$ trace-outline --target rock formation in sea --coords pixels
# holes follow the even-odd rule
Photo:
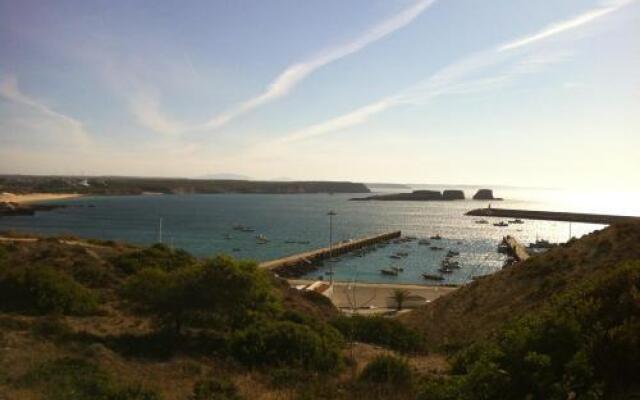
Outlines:
[[[473,199],[476,200],[503,200],[500,198],[494,198],[492,190],[488,189],[480,189],[474,194]]]
[[[444,190],[442,197],[443,197],[443,200],[464,200],[465,198],[464,192],[461,190]]]

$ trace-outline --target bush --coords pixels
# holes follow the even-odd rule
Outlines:
[[[112,259],[112,264],[126,274],[131,274],[146,269],[158,269],[166,271],[170,271],[189,266],[194,265],[197,260],[187,252],[181,249],[173,250],[162,244],[157,244],[147,248],[120,255]]]
[[[452,372],[460,375],[458,379],[452,381],[465,399],[519,399],[526,398],[565,399],[572,396],[588,399],[613,398],[627,398],[638,390],[637,373],[640,360],[640,262],[618,265],[604,275],[578,287],[573,288],[555,297],[542,308],[513,321],[504,327],[488,342],[474,345],[457,355],[452,365]]]
[[[366,343],[370,343],[379,345],[403,352],[422,352],[426,350],[424,339],[420,333],[407,327],[398,321],[393,319],[377,316],[373,317],[355,316],[350,317],[344,316],[335,317],[330,323],[341,332],[343,337]]]
[[[111,376],[96,366],[84,360],[76,358],[62,358],[44,363],[30,371],[22,381],[23,384],[40,387],[48,400],[84,400],[89,399],[112,400],[156,400],[160,398],[154,393],[138,386],[124,387],[116,383]]]
[[[369,383],[377,384],[406,389],[411,387],[412,381],[412,372],[406,360],[394,356],[382,355],[373,359],[364,369],[360,375],[360,380]]]
[[[236,334],[232,340],[231,348],[232,356],[247,365],[264,365],[284,367],[288,366],[302,368],[308,370],[323,371],[336,370],[341,364],[341,343],[339,335],[335,331],[327,330],[318,332],[308,326],[287,321],[279,321],[254,325]]]
[[[275,315],[280,310],[278,301],[266,273],[251,263],[236,262],[227,257],[219,257],[202,264],[198,264],[170,271],[150,268],[143,269],[130,278],[123,289],[123,295],[141,311],[155,316],[162,322],[171,323],[178,335],[184,323],[193,322],[200,326],[208,324],[212,327],[228,329],[242,327],[262,315]]]
[[[11,309],[23,310],[42,314],[49,313],[55,313],[77,315],[85,315],[94,313],[97,309],[98,302],[96,296],[88,289],[79,284],[66,274],[49,267],[42,266],[40,267],[30,267],[9,272],[4,277],[0,278],[0,306]]]
[[[241,398],[235,385],[230,381],[223,379],[208,379],[196,382],[190,400],[240,400]]]

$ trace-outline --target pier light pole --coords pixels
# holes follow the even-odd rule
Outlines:
[[[332,285],[333,281],[333,264],[332,260],[333,256],[333,245],[332,232],[333,224],[332,219],[333,221],[333,216],[338,215],[332,210],[330,210],[327,214],[329,217],[329,252],[330,274],[330,285]]]

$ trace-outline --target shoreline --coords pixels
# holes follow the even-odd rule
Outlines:
[[[84,194],[72,193],[34,193],[24,194],[2,193],[0,196],[0,203],[10,203],[26,204],[43,201],[61,200],[68,199],[76,198],[84,196]]]

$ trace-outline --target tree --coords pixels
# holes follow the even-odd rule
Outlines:
[[[398,311],[402,310],[403,306],[405,302],[408,298],[410,294],[409,290],[403,289],[394,289],[393,294],[393,296],[392,296],[396,303]]]
[[[229,328],[243,327],[257,315],[265,313],[276,313],[279,309],[279,302],[264,271],[258,270],[255,263],[237,262],[228,257],[217,257],[207,262],[174,269],[158,268],[145,268],[131,277],[124,287],[124,296],[141,311],[157,317],[161,322],[172,325],[175,333],[179,335],[185,322],[196,320],[203,320]]]

